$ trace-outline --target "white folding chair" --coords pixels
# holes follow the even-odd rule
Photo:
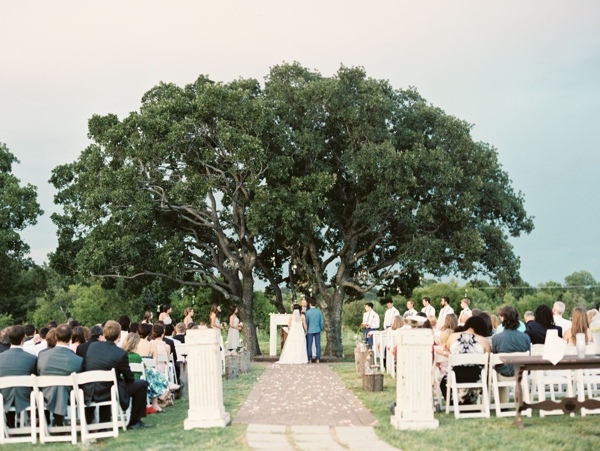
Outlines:
[[[575,381],[578,401],[582,402],[586,399],[591,399],[600,400],[600,369],[585,369],[575,371]],[[590,409],[581,407],[581,415],[585,416],[589,414],[600,414],[600,409]],[[592,355],[595,353],[595,344],[586,345],[586,355]]]
[[[448,361],[448,357],[444,355],[434,352],[434,363],[432,366],[432,376],[434,396],[434,407],[438,413],[439,412],[442,411],[444,403],[443,396],[440,387],[440,382],[444,375],[439,367],[443,364],[447,365]]]
[[[79,410],[79,415],[82,443],[84,443],[93,438],[118,437],[120,424],[126,430],[125,416],[120,407],[116,374],[115,369],[104,371],[88,371],[75,374],[74,377],[77,394],[77,403]],[[110,399],[106,401],[92,401],[86,405],[82,386],[91,383],[107,383],[111,384],[110,391]],[[99,408],[103,406],[109,406],[111,411],[111,419],[107,422],[100,423],[99,418],[97,423],[88,424],[86,419],[85,408],[89,407]]]
[[[482,354],[468,354],[450,355],[448,361],[447,389],[446,398],[446,413],[450,413],[451,404],[456,418],[472,418],[479,417],[490,418],[490,413],[489,394],[487,386],[487,376],[489,357],[488,353]],[[453,368],[464,365],[477,365],[481,367],[481,372],[480,379],[475,382],[457,382]],[[476,404],[459,405],[458,392],[459,389],[471,389],[473,388],[482,390]],[[449,401],[452,396],[452,403]]]
[[[36,395],[38,410],[40,438],[40,443],[53,442],[65,442],[69,441],[73,444],[77,444],[76,403],[74,372],[70,375],[50,375],[38,376],[36,380]],[[53,426],[47,422],[45,413],[46,407],[46,401],[44,393],[42,389],[50,387],[65,387],[68,391],[69,400],[68,415],[70,421],[70,425],[58,426]]]
[[[539,402],[544,401],[547,397],[553,401],[558,401],[565,397],[574,397],[572,370],[554,370],[550,371],[531,371],[531,382],[532,386],[531,391],[531,399]],[[539,409],[540,417],[551,415],[564,415],[564,412],[560,409],[547,410]],[[537,344],[532,346],[531,355],[541,356],[544,352],[544,345]],[[577,352],[574,348],[567,346],[565,350],[565,354],[572,354]]]
[[[174,340],[176,352],[177,354],[177,361],[181,362],[186,360],[187,353],[185,344],[178,342]]]
[[[495,369],[495,365],[503,365],[502,357],[507,355],[512,356],[525,355],[529,355],[529,352],[516,352],[512,353],[502,353],[490,354],[489,369],[489,388],[491,393],[490,400],[491,408],[493,407],[497,417],[516,416],[515,399],[516,375],[509,379],[505,377],[500,378],[498,373]],[[523,399],[525,403],[530,403],[528,377],[527,372],[524,371],[521,383]],[[508,398],[506,402],[502,403],[500,399],[500,388],[505,388],[508,392]],[[531,417],[532,409],[526,409],[521,415]]]
[[[0,444],[19,443],[24,443],[28,442],[35,444],[37,439],[36,428],[36,403],[35,399],[36,375],[29,375],[27,376],[8,376],[0,377],[0,406],[4,406],[4,398],[2,394],[2,389],[19,388],[27,388],[31,389],[29,406],[18,415],[15,413],[15,427],[9,428],[6,422],[5,414],[10,411],[15,412],[15,407],[13,406],[6,411],[0,414]],[[29,412],[29,419],[27,414]]]

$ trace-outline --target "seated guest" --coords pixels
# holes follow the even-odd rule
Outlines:
[[[595,318],[598,313],[598,310],[594,308],[594,309],[587,310],[588,325],[589,323],[590,325]]]
[[[526,311],[523,318],[525,324],[535,319],[533,311]]]
[[[79,356],[85,359],[86,353],[88,349],[91,344],[100,341],[104,341],[103,332],[102,326],[95,325],[90,328],[88,339],[85,343],[78,345],[75,352]],[[85,361],[84,359],[84,365]]]
[[[11,345],[10,344],[10,340],[8,334],[10,327],[6,327],[0,331],[0,353],[1,353],[9,349],[10,349]]]
[[[571,323],[572,322],[571,328],[567,330],[563,336],[563,338],[569,344],[576,345],[576,333],[583,333],[585,336],[585,342],[587,346],[592,340],[592,335],[589,327],[587,314],[584,308],[578,307],[574,307],[572,317]]]
[[[175,333],[175,326],[172,324],[168,324],[166,325],[165,326],[165,337],[166,337],[172,340],[177,340],[173,337]]]
[[[72,336],[73,332],[71,328],[68,324],[62,324],[55,328],[56,341],[56,345],[52,348],[40,353],[38,359],[38,375],[42,376],[47,375],[69,375],[74,372],[78,373],[82,371],[83,358],[75,354],[69,347],[69,342]],[[53,387],[43,387],[42,390],[44,394],[46,410],[54,414],[54,419],[53,424],[56,426],[62,426],[65,415],[67,414],[69,401],[69,387],[57,386]]]
[[[557,329],[559,337],[562,337],[562,331],[561,327],[555,325],[553,317],[552,310],[546,305],[542,304],[536,308],[534,315],[535,319],[532,321],[526,323],[526,334],[529,335],[532,344],[544,344],[545,342],[547,330],[552,329]]]
[[[149,337],[152,331],[153,327],[151,324],[141,323],[138,329],[138,335],[140,336],[140,340],[135,351],[137,353],[142,357],[151,357],[151,344],[149,340]]]
[[[11,326],[8,332],[9,341],[11,345],[10,349],[0,353],[0,377],[9,376],[18,376],[36,374],[37,370],[37,357],[23,350],[23,345],[25,338],[25,328],[21,325]],[[30,406],[30,397],[31,389],[26,387],[12,387],[1,390],[4,402],[4,411],[7,412],[6,418],[8,427],[14,427],[15,423],[15,415],[19,415],[24,409]],[[9,409],[14,406],[16,412],[8,412]]]
[[[118,321],[121,327],[121,332],[119,340],[117,340],[117,344],[120,348],[121,347],[124,340],[128,333],[131,322],[130,318],[126,315],[125,315],[118,317]]]
[[[127,410],[131,399],[131,414],[128,429],[139,429],[150,426],[143,423],[141,419],[146,415],[147,382],[142,380],[135,380],[134,376],[130,369],[127,353],[116,345],[116,341],[120,338],[121,326],[117,321],[107,321],[103,329],[105,341],[98,341],[90,344],[84,362],[86,371],[116,369],[120,405],[123,410]],[[83,386],[86,403],[93,401],[106,401],[110,399],[110,387],[102,383],[90,383]],[[107,422],[110,418],[110,406],[104,406],[100,410],[100,422]],[[86,417],[91,422],[94,412],[86,408]]]
[[[74,352],[76,352],[78,346],[86,342],[85,337],[85,331],[84,327],[80,326],[78,326],[72,329],[72,331],[71,342],[70,340],[69,348]]]
[[[455,333],[451,334],[448,340],[448,345],[449,351],[444,352],[446,356],[457,354],[482,354],[491,352],[489,342],[485,335],[489,333],[489,326],[485,320],[479,315],[469,317],[464,325],[457,328]],[[465,382],[477,382],[481,377],[481,367],[478,365],[461,365],[452,368],[458,383]],[[473,404],[479,395],[477,391],[467,390],[462,396],[458,403],[462,404]],[[442,378],[440,384],[440,388],[444,397],[446,397],[447,379],[447,375]]]
[[[148,383],[148,396],[150,397],[152,406],[156,412],[163,412],[162,408],[158,405],[158,398],[165,395],[171,390],[176,390],[180,388],[179,385],[170,384],[164,375],[152,367],[150,367],[145,369],[146,373],[146,380]],[[130,363],[142,363],[142,357],[134,351],[138,346],[140,339],[139,335],[136,333],[130,333],[126,338],[122,348],[124,350],[128,353],[128,358]],[[136,379],[140,379],[142,373],[134,372],[134,376]]]
[[[185,344],[185,339],[186,325],[183,323],[177,323],[175,327],[176,334],[172,337],[175,339],[179,341],[184,344]]]
[[[494,335],[492,339],[492,353],[498,353],[525,352],[530,352],[531,341],[528,335],[518,330],[520,321],[518,312],[513,306],[505,306],[500,309],[499,314],[502,319],[503,331]],[[495,369],[498,373],[498,377],[500,381],[512,378],[514,377],[514,369],[512,365],[496,365]],[[499,387],[500,402],[504,403],[508,402],[508,387]]]

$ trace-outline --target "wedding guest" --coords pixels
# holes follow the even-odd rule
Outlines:
[[[176,324],[175,328],[176,334],[172,337],[175,339],[184,344],[185,344],[185,334],[187,329],[186,325],[182,322]],[[192,323],[194,322],[190,323],[188,324],[194,324]]]
[[[553,304],[552,312],[555,325],[561,327],[563,334],[571,328],[571,321],[563,317],[564,312],[566,307],[564,303],[560,301],[558,301]]]
[[[187,307],[184,311],[184,318],[183,323],[187,326],[188,323],[193,322],[194,311],[192,307]]]
[[[529,322],[529,321],[533,321],[535,319],[534,314],[532,311],[526,311],[524,314],[524,322],[525,324]]]
[[[9,376],[25,376],[37,373],[37,357],[23,350],[23,345],[25,338],[25,328],[21,325],[15,325],[9,328],[8,335],[11,346],[10,349],[0,353],[0,377]],[[30,398],[31,388],[25,387],[11,387],[0,390],[4,403],[4,410],[8,427],[14,427],[15,423],[15,417],[30,405]],[[16,411],[11,412],[7,411],[14,406]]]
[[[576,344],[576,333],[583,333],[585,336],[585,341],[586,345],[592,341],[592,334],[589,328],[587,314],[584,308],[578,307],[573,308],[572,321],[571,328],[566,331],[563,335],[563,339],[568,343],[574,345]]]
[[[490,346],[489,342],[485,336],[489,331],[489,327],[485,320],[479,316],[472,316],[466,322],[464,326],[459,326],[456,332],[451,335],[448,340],[448,346],[449,350],[444,355],[457,354],[482,354],[490,352]],[[452,371],[454,371],[457,382],[475,382],[480,380],[482,367],[475,365],[453,366]],[[479,394],[468,390],[460,400],[460,404],[472,404]],[[440,388],[444,397],[446,397],[447,375],[442,378],[440,384]]]
[[[150,342],[151,335],[153,328],[151,324],[142,323],[138,328],[138,335],[140,336],[140,340],[137,345],[135,352],[139,354],[142,357],[151,357],[151,350],[152,346]]]
[[[235,354],[239,345],[239,341],[240,331],[243,325],[239,320],[237,315],[238,311],[238,307],[234,305],[231,308],[231,313],[229,317],[229,327],[227,335],[227,348],[231,354]]]
[[[503,330],[492,337],[492,352],[497,353],[528,352],[531,346],[531,341],[528,335],[518,330],[520,324],[518,311],[513,306],[504,306],[499,310],[499,315],[502,319]],[[500,364],[493,369],[498,372],[498,380],[503,381],[514,377],[514,369],[512,365]],[[500,402],[505,403],[508,401],[508,387],[500,387],[499,392]]]
[[[449,297],[445,296],[441,298],[441,307],[438,318],[437,319],[437,325],[438,323],[440,328],[445,323],[445,319],[446,315],[455,313],[453,309],[450,305],[450,301]],[[436,326],[431,325],[434,327]],[[428,317],[430,316],[429,314]]]
[[[70,344],[68,344],[71,351],[76,352],[78,346],[86,342],[85,337],[85,331],[82,326],[78,326],[72,329],[72,333],[70,339]]]
[[[152,339],[151,343],[150,356],[155,359],[156,368],[167,377],[167,368],[168,362],[172,362],[173,359],[170,346],[163,340],[164,336],[164,326],[159,322],[154,324],[152,331]],[[164,358],[159,358],[159,356],[163,356]]]
[[[119,339],[117,342],[117,346],[121,347],[128,333],[131,322],[130,318],[126,315],[123,315],[119,317],[117,321],[118,321],[121,327],[121,331]]]
[[[142,418],[146,416],[147,381],[135,380],[130,368],[127,353],[115,345],[120,335],[120,324],[115,321],[107,321],[103,329],[105,340],[91,343],[86,353],[84,364],[86,371],[116,369],[120,405],[123,410],[127,410],[131,402],[131,411],[128,429],[140,429],[151,426],[143,423]],[[108,387],[101,383],[91,383],[83,386],[84,395],[86,403],[97,400],[105,400],[109,396]],[[101,406],[99,414],[100,422],[107,422],[111,418],[110,406]],[[90,423],[94,417],[92,409],[86,409],[86,416]]]
[[[159,316],[158,320],[163,322],[166,325],[171,323],[172,321],[170,314],[172,310],[172,308],[170,304],[163,304],[161,308],[161,312]]]
[[[598,310],[594,308],[594,309],[587,310],[588,325],[589,323],[590,325],[595,318],[598,313]]]
[[[42,376],[47,375],[68,375],[81,372],[83,368],[83,358],[75,354],[70,347],[69,342],[72,338],[74,332],[68,324],[61,324],[54,329],[56,337],[56,345],[52,348],[39,354],[38,361],[38,375]],[[45,401],[45,406],[48,412],[53,414],[53,426],[63,426],[68,409],[70,388],[62,386],[54,386],[52,387],[44,387],[41,389],[44,395]]]
[[[104,340],[102,327],[98,325],[93,325],[90,329],[88,340],[84,343],[79,345],[75,351],[77,355],[85,359],[86,354],[89,347],[92,343]],[[48,342],[48,336],[49,336],[53,329],[48,333],[47,340]]]
[[[6,327],[0,331],[0,353],[1,353],[9,349],[10,349],[10,340],[8,334],[10,327]]]
[[[526,323],[526,332],[529,336],[532,344],[544,344],[545,342],[547,330],[552,329],[557,329],[559,337],[562,337],[562,328],[554,323],[552,311],[548,306],[541,304],[536,309],[534,315],[535,319]]]

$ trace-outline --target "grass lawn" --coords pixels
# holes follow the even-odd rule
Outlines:
[[[361,376],[355,372],[354,362],[331,365],[333,369],[380,422],[375,431],[381,439],[392,445],[405,450],[492,450],[496,449],[515,450],[600,450],[600,428],[598,415],[594,415],[583,417],[579,414],[572,418],[568,416],[548,416],[540,419],[538,412],[534,412],[532,418],[524,417],[525,429],[521,431],[512,425],[513,418],[496,418],[493,413],[490,419],[464,419],[456,420],[452,414],[439,413],[434,416],[439,422],[439,429],[416,431],[399,431],[390,424],[390,406],[395,401],[396,389],[396,380],[386,375],[384,381],[384,391],[377,393],[367,393],[362,390]]]
[[[247,445],[245,439],[246,425],[237,425],[224,428],[197,429],[184,431],[183,422],[187,418],[188,404],[187,400],[176,400],[174,406],[166,408],[167,414],[151,414],[144,419],[145,423],[154,425],[154,428],[125,432],[121,430],[118,439],[102,439],[84,446],[79,443],[76,447],[68,443],[60,443],[38,444],[34,446],[27,444],[2,445],[2,449],[21,450],[36,448],[54,450],[74,449],[78,448],[93,450],[178,450],[191,449],[214,450],[241,450],[250,449]],[[257,379],[263,372],[266,364],[252,363],[250,373],[240,374],[239,379],[229,380],[223,380],[224,403],[225,409],[233,418],[249,394]]]

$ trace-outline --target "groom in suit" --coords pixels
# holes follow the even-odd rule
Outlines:
[[[310,302],[310,308],[306,311],[305,316],[307,327],[307,349],[308,361],[312,362],[312,348],[313,340],[315,341],[316,353],[316,363],[320,363],[321,353],[320,334],[324,328],[324,322],[323,315],[320,309],[316,308],[316,301],[310,297],[309,304]]]

